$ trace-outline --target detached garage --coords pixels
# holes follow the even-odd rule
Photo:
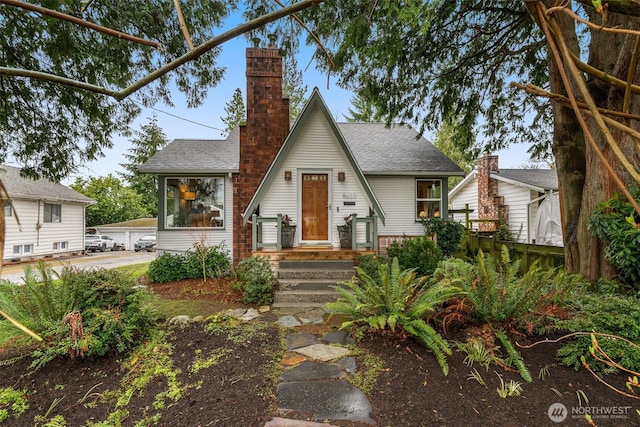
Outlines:
[[[157,218],[143,218],[123,222],[98,226],[93,229],[98,230],[100,234],[106,234],[119,244],[123,244],[126,251],[127,250],[133,250],[135,242],[144,236],[150,234],[155,235],[157,231]]]

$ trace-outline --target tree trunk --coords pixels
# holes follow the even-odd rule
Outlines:
[[[592,281],[602,278],[612,278],[616,271],[606,260],[604,254],[605,245],[591,234],[587,227],[588,220],[598,202],[610,198],[617,189],[597,154],[587,140],[572,110],[554,103],[553,107],[554,121],[554,132],[553,151],[556,161],[563,213],[563,226],[565,250],[565,264],[567,271],[581,274]],[[635,49],[636,37],[592,31],[589,48],[589,64],[626,81],[631,54]],[[589,92],[599,107],[622,111],[624,91],[616,90],[599,80],[587,78]],[[604,138],[595,121],[585,114],[584,118],[599,150],[603,152],[625,184],[629,186],[631,179],[607,148]],[[572,51],[577,54],[579,49],[574,22],[563,15],[556,17],[563,32],[563,36]],[[619,132],[611,132],[631,162],[637,166],[640,164],[635,143],[627,136]],[[566,90],[560,78],[555,61],[549,60],[551,92],[566,94]],[[610,13],[607,17],[607,26],[612,27],[619,25],[628,29],[634,22],[634,18]],[[640,97],[631,96],[630,112],[637,112],[640,108]],[[594,22],[599,22],[600,15],[589,17]],[[637,72],[634,80],[640,80]]]

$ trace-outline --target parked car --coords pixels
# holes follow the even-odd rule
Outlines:
[[[113,251],[118,250],[118,244],[112,239],[109,236],[103,235],[86,234],[85,237],[85,252],[93,252],[97,251],[104,252],[105,250],[109,250]]]
[[[155,251],[156,241],[156,235],[145,235],[136,242],[135,241],[134,248],[135,252],[143,250],[150,252]]]

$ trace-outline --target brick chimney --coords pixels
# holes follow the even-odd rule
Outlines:
[[[235,265],[243,259],[251,256],[251,224],[244,224],[241,215],[244,212],[289,132],[289,100],[283,97],[282,60],[276,48],[247,48],[246,53],[246,100],[247,110],[246,125],[240,127],[239,173],[234,176],[234,189],[233,200],[234,218],[233,222],[234,230],[233,237],[234,247],[233,260]]]
[[[478,173],[477,177],[478,183],[478,219],[500,221],[508,221],[508,206],[504,205],[504,197],[498,195],[498,182],[490,177],[491,173],[498,173],[498,156],[486,154],[478,159]],[[479,223],[479,231],[496,231],[496,222],[488,222],[486,223]]]

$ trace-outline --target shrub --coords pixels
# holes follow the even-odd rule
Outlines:
[[[337,302],[326,304],[333,313],[347,315],[352,319],[342,323],[342,329],[357,324],[364,324],[379,330],[389,329],[394,332],[397,327],[414,336],[433,352],[444,373],[448,375],[448,364],[445,357],[452,353],[448,344],[433,327],[426,322],[425,318],[432,313],[446,300],[459,292],[457,287],[441,284],[423,288],[426,277],[416,278],[415,269],[401,270],[398,259],[394,258],[391,264],[380,263],[377,278],[367,275],[360,267],[356,267],[357,277],[335,288],[339,295]]]
[[[9,288],[4,285],[0,292],[0,305],[3,310],[45,338],[44,343],[35,353],[36,359],[33,366],[39,367],[54,357],[66,354],[91,356],[102,355],[112,351],[125,352],[147,337],[155,323],[156,318],[152,309],[151,296],[143,290],[135,287],[135,279],[115,270],[103,270],[78,271],[67,268],[59,275],[59,280],[54,280],[52,270],[43,263],[39,267],[40,279],[32,272],[25,274],[25,287],[13,286]]]
[[[637,291],[640,280],[640,241],[640,218],[631,204],[622,195],[614,194],[614,198],[598,203],[588,222],[588,228],[593,234],[606,243],[605,255],[607,259],[618,271],[621,280]],[[640,187],[632,185],[629,190],[636,201],[640,202]]]
[[[463,237],[464,237],[465,227],[458,222],[445,220],[440,217],[434,217],[430,218],[422,218],[421,221],[425,229],[425,234],[430,235],[436,234],[436,243],[442,253],[443,257],[447,258],[451,257],[460,250]]]
[[[196,242],[192,249],[182,254],[178,254],[164,253],[150,263],[147,275],[150,281],[159,283],[163,283],[188,279],[203,279],[222,276],[227,276],[231,270],[231,264],[227,251],[225,251],[222,243],[216,246],[208,247]]]
[[[442,253],[433,241],[426,236],[418,237],[405,238],[401,244],[394,241],[387,250],[387,255],[391,258],[398,258],[399,265],[402,270],[413,268],[419,276],[425,276],[431,275],[442,257]]]
[[[509,357],[510,362],[517,367],[521,375],[527,382],[531,382],[531,376],[522,359],[511,343],[505,331],[531,334],[535,332],[545,332],[549,326],[550,317],[558,311],[558,307],[573,290],[582,284],[580,277],[552,269],[544,271],[535,263],[523,277],[518,276],[519,262],[510,262],[507,246],[503,246],[501,262],[497,262],[490,256],[486,256],[480,251],[473,265],[458,259],[449,259],[442,262],[434,272],[433,279],[436,283],[460,287],[462,291],[459,297],[450,301],[448,306],[441,313],[445,327],[450,323],[471,323],[485,326],[481,329],[491,333],[484,336],[490,346],[497,339],[501,342]]]
[[[572,305],[575,309],[573,317],[568,320],[562,320],[557,323],[558,327],[569,332],[594,332],[615,335],[629,340],[636,343],[640,343],[640,299],[633,297],[627,297],[616,295],[588,294],[577,295],[572,301]],[[581,365],[580,357],[584,356],[592,369],[597,372],[606,373],[616,370],[597,361],[590,354],[589,348],[592,344],[590,336],[581,336],[562,346],[557,353],[562,363],[577,370]],[[621,340],[607,339],[598,337],[598,344],[606,354],[618,363],[627,368],[636,371],[640,371],[640,350],[628,345]]]
[[[361,270],[369,276],[373,278],[378,278],[379,265],[382,263],[388,264],[392,261],[385,256],[379,255],[362,255],[356,258],[355,263]]]
[[[249,304],[270,304],[273,300],[274,291],[277,280],[270,265],[267,257],[252,256],[239,262],[236,268],[236,276],[234,288],[241,290],[243,293],[242,302]]]
[[[180,254],[173,254],[165,252],[150,263],[147,275],[151,282],[163,283],[181,280],[187,278],[186,259],[184,255]]]
[[[502,246],[501,261],[497,262],[490,256],[486,256],[480,250],[475,265],[456,259],[449,259],[440,263],[433,276],[434,281],[463,288],[463,301],[449,309],[450,320],[457,315],[457,319],[467,323],[486,324],[530,334],[538,327],[544,326],[547,312],[551,313],[554,305],[563,303],[573,290],[581,286],[583,282],[579,276],[566,274],[563,270],[553,269],[544,270],[536,263],[522,276],[518,276],[519,261],[511,262],[507,247]],[[454,312],[458,306],[460,311]]]

